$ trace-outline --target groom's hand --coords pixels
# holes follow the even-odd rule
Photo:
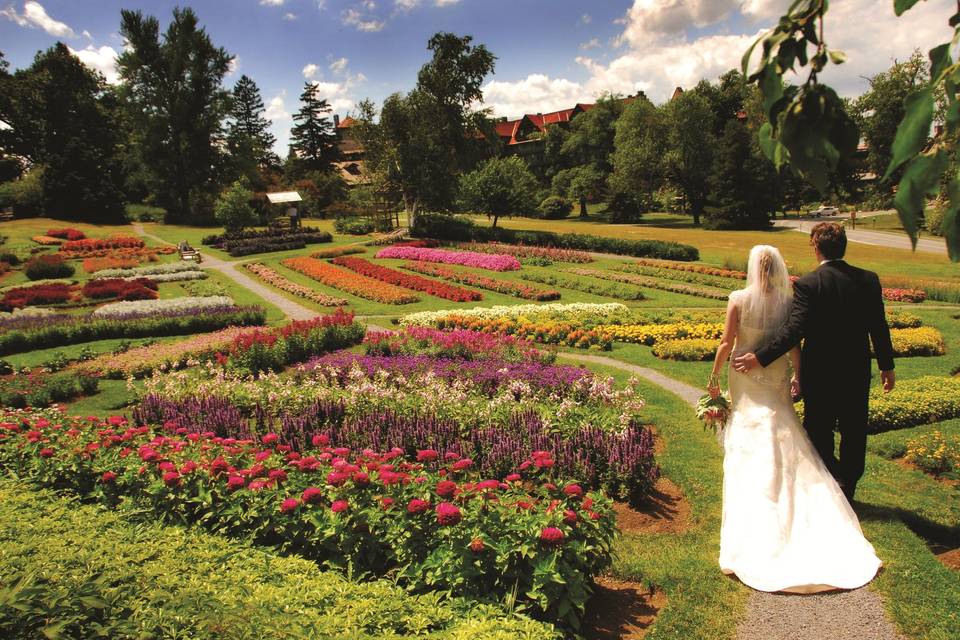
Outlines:
[[[747,372],[761,365],[753,352],[750,352],[734,358],[733,365],[734,370],[741,373]]]
[[[882,385],[884,392],[889,392],[893,390],[895,386],[896,378],[894,370],[890,370],[881,372],[881,377]]]

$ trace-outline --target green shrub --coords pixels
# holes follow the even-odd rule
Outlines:
[[[654,240],[631,240],[580,234],[560,234],[544,231],[526,231],[495,227],[483,227],[475,225],[469,218],[438,213],[419,213],[411,229],[411,236],[451,241],[499,242],[538,246],[545,246],[594,252],[687,261],[699,260],[699,252],[695,247],[679,243]]]
[[[246,227],[254,226],[258,223],[257,215],[250,203],[254,194],[238,181],[233,184],[220,195],[214,207],[214,217],[225,228],[228,233],[241,230]]]
[[[944,236],[944,231],[943,224],[947,206],[947,202],[938,200],[934,205],[928,208],[925,212],[925,227],[930,234],[936,236]]]
[[[550,196],[541,201],[538,209],[544,219],[562,219],[567,217],[573,211],[573,204],[568,200],[559,196]]]
[[[334,228],[336,232],[352,235],[365,235],[374,232],[374,224],[368,219],[356,217],[342,217],[336,219],[334,223]]]
[[[295,557],[284,557],[198,530],[133,521],[129,517],[19,482],[4,480],[0,482],[0,515],[4,523],[0,537],[5,553],[0,556],[0,579],[6,588],[0,607],[0,636],[14,640],[43,637],[80,638],[98,637],[117,638],[180,638],[238,640],[269,638],[390,638],[420,636],[442,639],[476,638],[486,640],[557,638],[558,634],[551,626],[462,599],[446,599],[436,594],[411,595],[388,581],[352,582],[332,571],[319,571],[314,563]]]
[[[684,361],[706,361],[713,360],[719,344],[717,340],[707,339],[679,339],[660,341],[655,343],[652,349],[653,356],[662,359]]]
[[[0,381],[0,406],[17,408],[32,407],[40,408],[75,398],[82,395],[91,395],[97,392],[98,380],[95,376],[73,372],[52,375],[35,371],[28,373],[21,373],[16,376]]]
[[[24,273],[30,280],[55,279],[72,277],[75,272],[75,267],[66,261],[61,255],[55,254],[43,254],[35,257],[26,262],[24,269]]]

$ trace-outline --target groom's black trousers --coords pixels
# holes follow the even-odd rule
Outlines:
[[[864,473],[868,417],[869,373],[862,385],[851,384],[850,378],[846,379],[843,384],[815,385],[810,389],[804,389],[804,427],[817,451],[848,497],[852,498],[858,481]],[[839,460],[835,457],[835,430],[840,432],[840,443]]]

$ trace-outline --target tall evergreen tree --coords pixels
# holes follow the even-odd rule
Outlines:
[[[232,57],[224,48],[216,47],[192,9],[174,9],[172,21],[161,38],[158,20],[139,11],[121,10],[121,34],[130,45],[117,59],[123,82],[122,89],[133,125],[139,133],[140,153],[159,186],[158,202],[168,210],[168,221],[212,221],[213,202],[220,189],[224,158],[222,151],[223,120],[229,108],[229,93],[221,87]]]
[[[332,110],[326,99],[320,99],[317,87],[313,82],[307,82],[300,97],[302,106],[293,117],[295,124],[291,131],[291,148],[296,152],[297,164],[301,173],[328,169],[337,156],[337,136],[329,116]]]
[[[753,139],[747,127],[736,120],[728,120],[714,155],[714,165],[708,181],[709,193],[705,210],[707,227],[714,229],[752,229],[763,228],[769,225],[771,214],[776,207],[775,195],[766,187],[764,177],[768,172],[763,163],[768,163],[753,147]]]
[[[269,129],[271,122],[264,116],[265,108],[259,89],[255,82],[243,74],[234,87],[232,93],[226,139],[234,170],[239,174],[250,179],[257,178],[258,169],[265,167],[277,167],[280,161],[273,149],[276,139]]]

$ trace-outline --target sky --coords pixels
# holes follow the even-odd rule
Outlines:
[[[604,91],[626,95],[642,91],[655,102],[664,102],[678,85],[687,89],[703,78],[713,80],[740,63],[741,56],[757,36],[774,24],[790,0],[404,0],[87,0],[0,0],[0,48],[14,69],[28,66],[36,53],[62,40],[89,66],[103,73],[109,82],[118,82],[114,61],[124,44],[119,34],[120,8],[135,9],[159,18],[164,29],[175,6],[192,6],[215,43],[236,57],[225,85],[230,86],[245,73],[260,86],[280,154],[285,156],[290,126],[305,82],[313,82],[342,118],[366,97],[379,103],[391,93],[412,89],[419,67],[430,58],[425,43],[438,30],[473,36],[497,57],[495,73],[483,85],[484,104],[498,116],[512,117],[570,107],[577,102],[591,102]],[[831,4],[825,34],[830,46],[845,51],[848,61],[820,76],[846,96],[858,95],[868,86],[867,79],[918,48],[924,51],[953,35],[946,23],[956,6],[949,0],[925,0],[899,19],[893,15],[892,0],[839,0]]]

